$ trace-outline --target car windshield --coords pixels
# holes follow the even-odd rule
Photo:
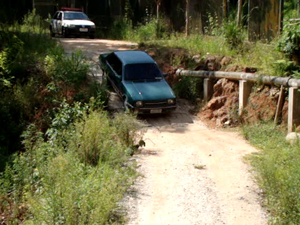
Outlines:
[[[67,20],[89,20],[89,19],[84,13],[78,12],[65,12],[64,15],[64,19]]]
[[[150,80],[161,80],[162,78],[161,72],[160,71],[156,65],[156,64],[151,63],[153,64],[130,64],[125,66],[125,71],[124,75],[125,80],[137,81]]]

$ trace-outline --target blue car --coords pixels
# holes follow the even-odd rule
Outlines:
[[[162,74],[157,64],[146,52],[140,51],[118,51],[108,54],[101,54],[99,58],[100,58],[101,67],[108,80],[116,92],[120,97],[123,100],[125,108],[129,110],[134,111],[140,114],[157,113],[162,113],[174,111],[177,106],[176,96],[164,78],[165,74]]]

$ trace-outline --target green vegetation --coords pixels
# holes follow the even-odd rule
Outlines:
[[[284,3],[284,11],[283,16],[284,14],[284,19],[287,20],[292,18],[296,18],[300,15],[297,13],[298,7],[298,0],[285,0]]]
[[[284,26],[284,30],[283,34],[278,43],[278,49],[286,54],[289,58],[295,62],[298,67],[300,64],[300,29],[299,22],[290,22],[292,23],[288,23]]]
[[[48,35],[40,18],[34,12],[27,15],[21,24],[7,25],[1,25],[0,38],[0,115],[1,122],[0,139],[0,223],[8,224],[122,224],[123,216],[116,212],[117,204],[122,198],[123,194],[136,176],[134,164],[127,161],[129,157],[135,149],[134,144],[138,142],[141,136],[139,131],[140,125],[131,114],[118,115],[112,120],[104,109],[108,100],[108,93],[105,84],[100,85],[90,81],[87,77],[90,66],[81,52],[76,52],[69,56],[65,55],[63,49]]]
[[[282,73],[282,68],[278,69],[278,61],[286,60],[289,61],[289,59],[285,58],[284,54],[277,49],[277,39],[269,43],[258,42],[254,43],[247,42],[245,29],[237,26],[234,19],[231,20],[221,25],[216,21],[211,18],[210,22],[210,26],[205,29],[206,33],[202,35],[196,34],[192,34],[187,37],[184,34],[175,32],[168,26],[168,22],[162,19],[158,24],[156,19],[149,19],[148,21],[133,28],[132,23],[127,20],[117,21],[112,28],[113,33],[112,38],[120,38],[137,42],[144,46],[155,46],[167,49],[174,49],[178,48],[186,50],[190,56],[199,54],[203,60],[210,55],[232,57],[232,64],[247,67],[252,67],[257,68],[259,73],[278,76],[283,76],[288,74]],[[120,31],[117,33],[114,31]]]
[[[203,79],[199,78],[198,79],[187,77],[181,77],[178,82],[173,85],[173,89],[176,94],[179,98],[182,98],[187,99],[195,103],[197,99],[203,97],[202,95],[203,85]]]
[[[72,107],[66,103],[63,103],[52,122],[51,126],[47,133],[48,140],[44,141],[43,134],[32,125],[23,133],[25,150],[23,154],[15,155],[12,165],[7,167],[0,180],[1,188],[0,194],[4,196],[9,193],[9,198],[0,198],[1,204],[12,207],[4,207],[7,211],[2,212],[6,217],[6,223],[45,224],[93,224],[120,223],[118,216],[114,213],[118,203],[122,198],[124,193],[135,177],[134,164],[127,163],[129,155],[126,149],[132,147],[124,143],[135,143],[138,136],[138,123],[134,123],[135,117],[128,115],[118,115],[117,123],[109,118],[107,113],[102,110],[90,111],[90,105],[82,106],[79,102]],[[24,209],[20,206],[26,206],[26,213],[20,219],[20,210]],[[136,129],[130,129],[127,124],[134,124]],[[123,137],[128,136],[128,140]]]
[[[289,145],[285,140],[285,133],[271,123],[258,123],[260,124],[245,126],[243,130],[245,137],[255,146],[262,150],[258,153],[251,156],[252,165],[257,173],[257,179],[259,184],[263,190],[266,201],[266,204],[271,215],[271,224],[300,224],[300,219],[299,215],[300,211],[300,183],[299,185],[300,177],[300,167],[299,163],[300,157],[300,147],[299,143],[293,146]]]

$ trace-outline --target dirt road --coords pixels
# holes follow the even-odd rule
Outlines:
[[[189,105],[184,101],[180,101],[180,106],[175,113],[165,116],[160,115],[140,118],[147,122],[149,126],[144,138],[147,146],[142,149],[140,154],[135,155],[140,172],[143,176],[139,178],[124,201],[128,210],[129,224],[144,225],[158,225],[162,224],[179,225],[200,225],[204,224],[215,225],[221,224],[234,225],[260,225],[267,224],[266,215],[259,203],[259,190],[248,170],[252,169],[244,162],[243,157],[248,154],[256,151],[238,133],[226,131],[209,129],[199,119],[192,116],[188,113]],[[94,60],[102,52],[111,51],[115,49],[125,49],[133,47],[132,43],[99,40],[69,39],[62,39],[62,44],[69,52],[79,48],[83,50],[87,56]]]

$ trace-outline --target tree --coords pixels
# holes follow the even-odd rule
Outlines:
[[[226,19],[227,15],[227,0],[223,0],[223,18]]]
[[[242,6],[243,2],[242,4],[243,1],[242,0],[238,0],[238,7],[237,22],[237,26],[240,26],[241,25],[242,15]]]
[[[160,7],[162,0],[156,0],[156,7],[157,21],[159,21],[160,13]]]
[[[190,4],[190,0],[186,0],[186,26],[185,30],[186,36],[189,36],[190,32],[189,27],[189,22],[190,22],[189,18]]]

